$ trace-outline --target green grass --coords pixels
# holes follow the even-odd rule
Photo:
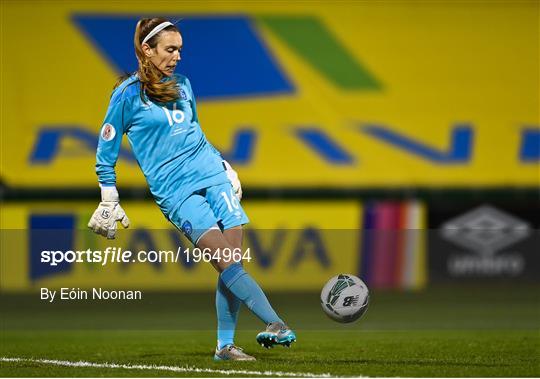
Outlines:
[[[257,345],[253,337],[262,325],[249,313],[242,311],[236,343],[258,358],[257,362],[212,362],[212,355],[215,338],[212,294],[145,294],[143,301],[131,303],[89,302],[41,303],[36,295],[1,295],[0,302],[2,309],[2,328],[0,342],[0,356],[11,357],[151,365],[186,366],[215,369],[325,373],[348,376],[463,377],[540,377],[540,307],[538,286],[492,286],[484,287],[439,288],[419,293],[374,293],[367,315],[357,323],[345,326],[326,319],[319,308],[316,294],[274,294],[270,296],[275,306],[297,330],[299,342],[290,349],[278,348],[266,350]],[[0,362],[0,376],[52,376],[61,377],[80,376],[224,376],[219,373],[183,373],[155,370],[136,370],[93,368],[73,368],[26,362]]]

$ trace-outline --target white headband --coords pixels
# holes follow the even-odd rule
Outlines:
[[[170,23],[172,22],[166,21],[156,26],[143,40],[141,44],[141,45],[145,43],[155,35],[165,28],[174,24]]]

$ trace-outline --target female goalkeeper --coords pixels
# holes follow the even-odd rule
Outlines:
[[[175,25],[162,18],[140,19],[136,27],[134,38],[135,51],[139,63],[137,72],[119,82],[111,95],[110,102],[100,134],[96,157],[96,167],[102,198],[88,225],[93,231],[109,238],[115,238],[117,220],[128,228],[129,221],[120,205],[116,185],[115,166],[121,145],[122,135],[126,134],[134,154],[145,176],[152,195],[166,217],[198,247],[212,251],[241,248],[243,227],[249,221],[239,202],[242,193],[237,175],[205,137],[198,120],[195,98],[189,81],[185,76],[174,74],[182,48],[182,36]],[[257,335],[257,342],[268,348],[276,344],[288,346],[297,339],[295,335],[276,314],[260,287],[244,269],[241,263],[223,259],[217,259],[211,262],[219,274],[216,295],[216,305],[218,325],[215,360],[255,360],[234,345],[234,336],[240,304],[244,304],[267,325],[266,330]]]

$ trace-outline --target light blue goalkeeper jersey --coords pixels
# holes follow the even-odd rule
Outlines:
[[[164,214],[168,217],[171,212],[178,207],[185,198],[197,190],[229,182],[219,152],[207,141],[198,121],[195,98],[189,80],[183,75],[174,75],[179,85],[180,97],[176,102],[161,104],[150,101],[143,102],[140,96],[140,83],[136,75],[132,75],[113,91],[110,102],[100,134],[96,157],[96,170],[100,185],[116,185],[115,165],[119,154],[123,134],[126,134],[136,159],[145,176],[151,192]]]

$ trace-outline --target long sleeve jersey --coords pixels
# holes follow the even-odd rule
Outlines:
[[[100,134],[96,157],[96,170],[100,185],[116,185],[115,167],[119,153],[123,135],[126,134],[136,159],[145,176],[151,192],[166,217],[188,196],[195,191],[208,187],[228,182],[219,152],[207,140],[198,121],[195,98],[189,80],[183,75],[174,75],[179,87],[180,98],[174,102],[163,104],[153,102],[147,98],[143,101],[140,96],[141,88],[137,75],[132,75],[113,91],[110,102]]]

